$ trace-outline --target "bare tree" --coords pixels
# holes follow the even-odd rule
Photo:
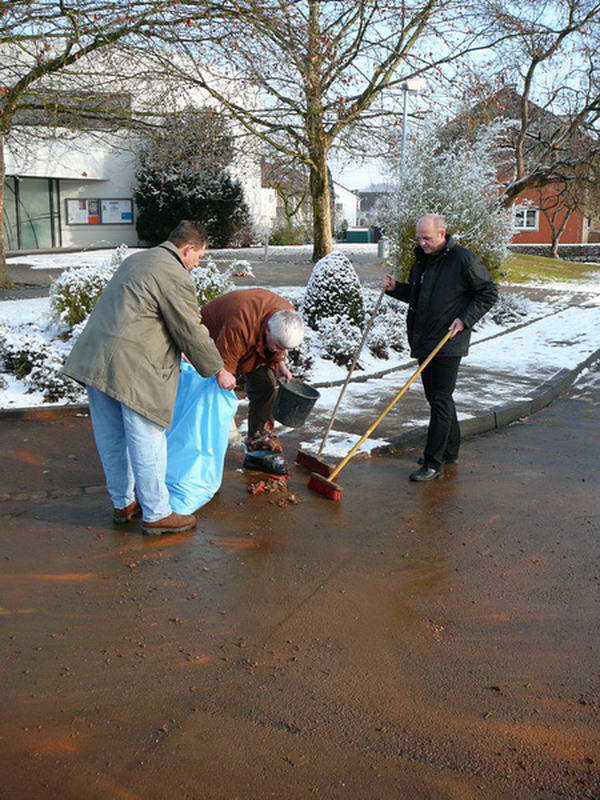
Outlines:
[[[299,165],[287,159],[271,154],[262,160],[262,180],[264,185],[274,189],[278,199],[279,210],[282,216],[275,224],[282,224],[284,237],[289,243],[293,239],[295,230],[302,226],[304,227],[310,219],[309,196],[308,174],[305,163]]]
[[[222,104],[249,134],[264,141],[279,154],[307,165],[313,210],[313,259],[317,259],[332,250],[331,192],[327,161],[332,147],[358,145],[364,154],[373,145],[363,128],[370,123],[383,127],[391,121],[381,103],[382,95],[397,92],[407,79],[424,74],[440,77],[443,68],[456,63],[467,54],[485,47],[498,40],[484,15],[469,17],[471,10],[482,3],[467,0],[255,0],[221,0],[212,12],[221,16],[212,44],[200,51],[193,27],[172,46],[177,47],[178,58],[163,59],[162,69],[189,86],[200,86]],[[243,80],[257,88],[254,92],[245,90]]]
[[[559,248],[560,240],[573,214],[578,213],[583,217],[592,217],[596,215],[600,206],[600,198],[597,190],[593,195],[588,191],[587,182],[574,180],[564,183],[554,183],[538,190],[535,204],[548,223],[551,233],[551,257],[559,259]]]
[[[502,116],[513,122],[506,129],[504,154],[500,175],[503,185],[502,202],[509,208],[523,191],[554,185],[559,188],[575,182],[585,194],[597,187],[600,159],[600,60],[600,3],[596,0],[532,0],[517,5],[509,0],[489,0],[487,12],[506,35],[496,48],[490,63],[479,63],[465,94],[468,110],[459,116],[453,125],[455,134],[463,135],[481,123]]]
[[[131,57],[145,49],[139,43],[147,43],[168,29],[170,37],[183,27],[198,26],[206,11],[206,4],[200,2],[182,3],[171,0],[146,0],[134,3],[124,0],[13,0],[0,6],[0,158],[0,186],[4,186],[5,170],[4,148],[8,136],[16,146],[32,140],[64,135],[66,130],[82,129],[98,131],[126,127],[136,119],[149,121],[156,112],[146,107],[136,108],[130,103],[129,86],[132,79],[147,80],[148,76]],[[0,283],[8,283],[3,232],[0,231]],[[0,220],[4,213],[3,195],[0,191]]]

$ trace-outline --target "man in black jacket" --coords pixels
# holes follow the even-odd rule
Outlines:
[[[408,284],[398,282],[390,275],[386,275],[384,284],[387,294],[409,304],[407,316],[407,331],[412,356],[422,363],[448,331],[452,331],[452,337],[421,374],[426,397],[430,407],[430,420],[421,468],[409,476],[410,480],[420,482],[433,480],[442,474],[443,465],[457,462],[460,443],[460,433],[453,396],[461,356],[467,355],[472,327],[491,307],[497,300],[497,288],[484,265],[474,253],[462,247],[447,233],[444,217],[436,214],[427,214],[418,221],[416,228],[416,260],[411,270]]]

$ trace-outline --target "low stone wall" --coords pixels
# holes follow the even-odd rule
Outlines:
[[[589,244],[566,244],[558,246],[558,251],[560,258],[570,261],[583,262],[600,263],[600,243],[591,243]],[[508,247],[512,252],[549,257],[551,256],[551,246],[544,244],[512,244]]]

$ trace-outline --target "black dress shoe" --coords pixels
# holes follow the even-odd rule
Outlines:
[[[273,453],[258,455],[255,453],[248,453],[245,457],[243,463],[243,468],[245,469],[264,472],[268,474],[279,475],[286,475],[288,474],[284,459],[282,455]]]
[[[447,465],[455,465],[459,463],[459,458],[457,457],[455,458],[445,458],[443,462]],[[426,462],[423,456],[420,456],[417,460],[418,465],[422,465]]]
[[[409,475],[409,480],[417,482],[425,482],[433,480],[437,478],[442,475],[442,471],[423,465],[420,469],[414,472]]]

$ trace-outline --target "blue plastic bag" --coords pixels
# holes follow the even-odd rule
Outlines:
[[[190,364],[182,362],[181,370],[172,424],[167,433],[168,458],[166,479],[172,510],[178,513],[189,514],[208,502],[221,485],[230,428],[238,403],[234,393],[220,388],[215,377],[202,378]]]

